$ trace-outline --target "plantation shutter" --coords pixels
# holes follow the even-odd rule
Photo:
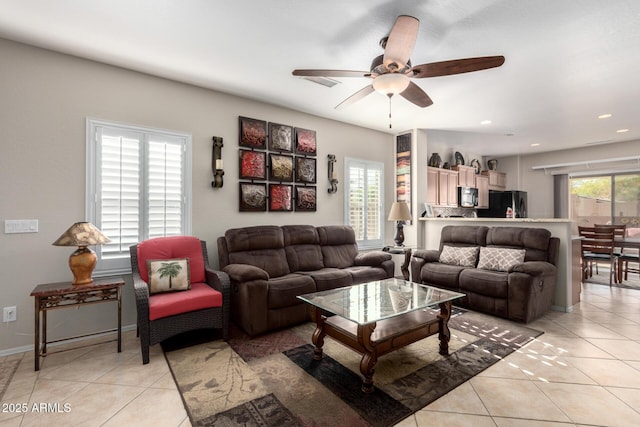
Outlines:
[[[130,132],[114,132],[104,128],[99,128],[99,148],[100,155],[98,189],[98,227],[112,241],[95,249],[101,253],[101,259],[107,261],[128,256],[129,246],[138,242],[141,232],[141,171],[140,164],[141,148],[143,144],[143,135]]]
[[[112,241],[94,248],[98,256],[96,275],[123,273],[130,271],[129,246],[150,238],[186,234],[190,234],[190,136],[125,125],[120,126],[89,120],[88,154],[87,217]]]
[[[356,240],[360,241],[366,239],[365,218],[365,199],[364,195],[365,191],[365,171],[363,165],[352,165],[349,169],[349,186],[348,191],[349,197],[348,220],[348,224],[355,230]]]
[[[382,209],[381,198],[382,174],[380,169],[367,169],[367,239],[372,240],[382,240]]]
[[[352,159],[345,159],[345,174],[347,178],[348,187],[345,192],[346,196],[345,205],[345,222],[353,228],[359,248],[382,248],[384,231],[383,224],[383,163]]]
[[[182,200],[183,189],[182,180],[182,158],[183,154],[182,145],[171,141],[167,138],[162,139],[153,135],[149,145],[148,188],[148,205],[147,214],[148,234],[149,238],[182,234],[183,205]]]

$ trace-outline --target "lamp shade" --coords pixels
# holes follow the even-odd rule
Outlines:
[[[81,247],[85,246],[103,244],[112,241],[107,237],[97,228],[92,224],[88,222],[77,222],[64,232],[52,245],[59,246],[77,246]]]
[[[375,78],[372,83],[374,89],[378,92],[385,95],[392,95],[400,93],[404,91],[408,86],[410,82],[409,78],[405,74],[395,73],[389,73],[380,75]]]
[[[408,203],[404,202],[394,202],[391,208],[388,219],[390,221],[407,221],[411,220],[411,214]]]
[[[72,285],[87,285],[92,283],[92,273],[97,262],[97,257],[94,251],[86,246],[108,243],[111,240],[92,224],[87,222],[77,222],[64,232],[53,244],[56,246],[76,246],[79,248],[69,256],[69,266],[73,274]]]

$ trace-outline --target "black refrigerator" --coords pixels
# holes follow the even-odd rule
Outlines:
[[[503,218],[507,217],[507,211],[510,206],[513,212],[513,218],[527,218],[527,193],[523,191],[489,191],[489,209],[477,209],[477,217],[494,218]]]

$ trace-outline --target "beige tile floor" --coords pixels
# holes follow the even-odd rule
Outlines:
[[[511,355],[397,425],[411,427],[439,425],[456,426],[569,426],[573,425],[606,426],[640,426],[640,291],[585,284],[581,302],[572,313],[551,312],[529,325],[546,333],[520,351]],[[15,354],[4,359],[20,359],[20,365],[3,399],[4,412],[0,412],[0,426],[170,426],[190,426],[190,422],[159,346],[152,347],[150,364],[142,366],[135,332],[124,333],[123,352],[116,354],[114,342],[73,349],[49,356],[45,359],[39,372],[33,372],[33,353]],[[34,411],[33,403],[60,404],[60,412]],[[27,413],[6,412],[8,404],[27,403]]]

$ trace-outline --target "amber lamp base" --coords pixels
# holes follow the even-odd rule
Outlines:
[[[97,257],[94,251],[87,247],[79,247],[76,251],[71,254],[69,258],[69,265],[74,277],[72,283],[74,285],[84,285],[92,283],[92,274],[97,262]]]

